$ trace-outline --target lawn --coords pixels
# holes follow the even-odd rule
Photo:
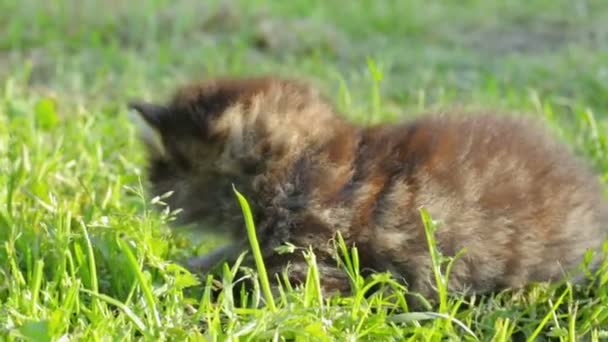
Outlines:
[[[357,276],[356,255],[349,249],[343,260],[353,278],[354,296],[325,298],[317,292],[314,266],[304,288],[286,288],[270,305],[257,285],[251,293],[240,293],[232,264],[216,277],[200,279],[179,266],[188,255],[205,252],[223,239],[167,228],[172,214],[145,194],[144,154],[124,106],[130,98],[165,99],[180,82],[217,75],[281,74],[303,78],[321,87],[345,116],[364,123],[394,121],[442,108],[491,108],[544,118],[548,126],[608,182],[608,2],[602,0],[468,1],[376,0],[349,1],[175,0],[92,0],[20,1],[0,0],[0,341],[101,340],[371,340],[596,340],[608,339],[608,271],[598,273],[598,287],[537,284],[522,291],[509,291],[486,297],[449,296],[425,312],[411,313],[402,297],[405,290],[383,273],[364,279]],[[372,284],[399,289],[395,293],[363,295]],[[258,285],[257,271],[247,273]],[[226,290],[211,293],[220,284]]]

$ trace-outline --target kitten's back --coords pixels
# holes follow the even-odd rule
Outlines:
[[[366,159],[368,178],[381,177],[387,181],[378,183],[384,190],[376,196],[377,206],[368,218],[371,229],[367,234],[380,262],[415,273],[418,281],[427,282],[431,274],[426,254],[420,222],[414,218],[418,208],[425,207],[433,218],[443,222],[437,232],[439,248],[447,255],[454,255],[463,248],[467,251],[455,265],[451,278],[453,288],[471,287],[478,291],[507,287],[519,287],[530,281],[556,279],[580,264],[587,247],[599,251],[608,227],[608,218],[600,184],[582,163],[529,119],[491,115],[438,115],[421,118],[404,126],[387,126],[372,133]],[[426,288],[421,282],[417,287]]]

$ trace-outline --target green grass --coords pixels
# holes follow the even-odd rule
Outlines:
[[[0,340],[132,340],[136,339],[201,340],[299,339],[306,340],[428,340],[451,339],[508,341],[515,337],[523,339],[595,340],[608,339],[608,272],[599,272],[600,285],[593,288],[539,284],[522,291],[506,291],[491,297],[466,298],[441,294],[439,307],[415,313],[408,310],[404,287],[383,273],[361,278],[357,251],[336,241],[343,265],[355,290],[353,296],[324,298],[318,290],[318,274],[313,266],[303,289],[284,285],[272,301],[268,300],[266,279],[252,269],[243,274],[255,285],[252,293],[241,293],[238,265],[226,265],[216,278],[198,279],[179,265],[186,256],[207,251],[222,239],[216,236],[194,237],[166,228],[174,213],[162,207],[162,199],[151,200],[144,195],[142,149],[126,116],[125,102],[132,97],[163,98],[182,80],[224,74],[256,74],[270,72],[302,77],[320,85],[344,113],[361,122],[391,121],[441,107],[491,108],[521,112],[541,118],[607,181],[608,177],[608,3],[601,0],[481,1],[342,1],[300,0],[280,1],[108,0],[0,1],[0,253]],[[445,275],[436,268],[437,287],[444,290]],[[314,255],[305,248],[293,251],[304,255],[314,267]],[[391,290],[363,296],[374,285]],[[433,222],[425,216],[431,250]],[[448,263],[436,250],[433,257],[437,264]],[[225,290],[212,294],[211,288],[221,284]]]

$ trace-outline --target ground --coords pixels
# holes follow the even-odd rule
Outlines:
[[[361,340],[393,339],[430,340],[453,338],[506,341],[516,339],[596,340],[608,337],[608,272],[600,272],[593,288],[539,284],[522,291],[507,291],[494,296],[470,298],[449,296],[425,313],[409,313],[402,294],[362,296],[367,286],[374,282],[401,290],[386,274],[363,280],[356,276],[356,265],[350,267],[356,295],[342,298],[323,298],[316,292],[314,267],[305,289],[288,289],[270,305],[261,299],[260,289],[239,305],[227,291],[211,298],[207,279],[198,279],[178,265],[186,255],[207,250],[218,241],[211,237],[196,239],[184,232],[168,230],[166,222],[170,215],[152,209],[160,204],[146,197],[143,183],[143,150],[126,115],[125,101],[132,98],[163,99],[182,81],[218,75],[274,73],[305,78],[322,88],[343,113],[360,122],[393,121],[440,108],[482,108],[523,113],[542,118],[552,130],[595,169],[604,182],[608,176],[608,2],[597,0],[482,1],[472,0],[454,2],[378,0],[346,1],[296,0],[285,1],[105,0],[0,1],[0,202],[0,340],[131,340],[135,339],[206,340],[244,339]],[[216,280],[228,287],[237,284],[228,268]]]

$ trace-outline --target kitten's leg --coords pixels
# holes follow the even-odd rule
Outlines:
[[[204,255],[189,258],[187,263],[189,270],[199,272],[209,272],[210,270],[221,262],[228,261],[237,258],[239,254],[243,251],[244,246],[244,242],[235,242],[228,245],[220,247]]]
[[[271,281],[276,284],[277,276],[283,282],[283,274],[286,272],[288,280],[292,286],[303,285],[306,283],[307,274],[310,270],[308,264],[301,255],[299,256],[294,255],[287,261],[284,255],[273,255],[265,260],[268,269],[268,273]],[[347,274],[336,266],[336,262],[333,260],[317,260],[316,266],[319,276],[321,290],[324,297],[328,297],[336,294],[347,295],[351,293],[351,285]]]

